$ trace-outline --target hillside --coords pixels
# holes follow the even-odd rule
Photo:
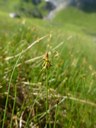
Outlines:
[[[24,17],[11,19],[7,11],[0,11],[0,68],[0,108],[0,128],[17,128],[21,127],[28,128],[77,128],[96,128],[96,61],[95,56],[96,52],[96,14],[94,13],[88,14],[74,8],[67,8],[67,9],[60,11],[55,18],[51,21],[49,21],[31,18],[26,18]]]

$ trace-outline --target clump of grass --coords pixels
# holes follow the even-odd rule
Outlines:
[[[0,27],[0,32],[2,36],[0,38],[0,79],[1,77],[0,86],[0,127],[13,127],[11,128],[20,127],[37,127],[41,128],[45,127],[54,128],[66,128],[71,127],[82,128],[94,128],[96,123],[96,100],[95,96],[96,92],[96,85],[95,87],[96,79],[96,62],[94,58],[95,54],[96,44],[92,42],[92,38],[78,30],[76,25],[76,31],[70,23],[70,27],[65,24],[66,28],[57,28],[57,26],[52,27],[52,22],[49,23],[44,21],[34,20],[34,23],[28,19],[25,20],[23,24],[22,23],[24,19],[16,20],[9,19],[7,25],[5,19],[6,15],[0,20],[2,24]],[[6,24],[6,31],[4,31],[5,25]],[[48,26],[48,30],[46,30],[46,25]],[[46,55],[44,54],[47,50],[48,52]],[[45,34],[49,36],[44,36]],[[42,65],[43,61],[45,63]]]

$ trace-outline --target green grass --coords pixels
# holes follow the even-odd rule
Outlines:
[[[96,60],[95,58],[96,42],[94,34],[96,33],[95,26],[96,14],[87,14],[80,11],[76,9],[70,8],[63,11],[59,13],[53,21],[46,21],[35,19],[27,19],[23,18],[19,19],[10,19],[7,13],[1,11],[0,14],[0,79],[1,77],[0,83],[0,127],[4,128],[7,127],[13,128],[18,127],[21,125],[25,128],[29,128],[33,126],[31,125],[41,128],[47,127],[48,128],[95,128],[96,124]],[[45,57],[46,53],[48,53],[49,57]]]
[[[25,2],[22,0],[0,0],[0,10],[4,12],[12,13],[12,12],[17,14],[21,16],[19,17],[36,17],[41,18],[49,13],[48,12],[47,10],[44,10],[45,2],[46,1],[42,0],[42,2],[40,4],[36,5],[32,4],[32,1],[29,1]]]
[[[76,27],[81,27],[81,30],[83,28],[84,30],[84,28],[88,29],[88,26],[90,31],[92,30],[94,32],[95,31],[96,33],[96,29],[95,22],[96,21],[95,14],[96,16],[95,12],[91,13],[88,13],[84,12],[81,10],[75,8],[75,9],[72,7],[71,6],[68,10],[68,8],[63,10],[60,12],[58,12],[57,16],[55,18],[56,21],[61,22],[62,25],[62,23],[65,24],[63,23],[68,24],[75,25],[75,27],[78,26]]]
[[[0,10],[3,10],[5,12],[14,12],[16,9],[19,3],[19,0],[14,1],[16,0],[0,0]]]

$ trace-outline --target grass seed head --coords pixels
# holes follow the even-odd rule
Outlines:
[[[44,56],[43,60],[44,59],[43,65],[43,69],[49,69],[51,65],[51,63],[49,59],[49,56],[48,51]]]

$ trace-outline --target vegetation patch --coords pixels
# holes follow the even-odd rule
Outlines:
[[[96,50],[96,45],[95,41],[92,36],[87,33],[90,29],[90,31],[95,32],[95,28],[93,20],[95,21],[95,14],[89,15],[73,8],[64,10],[65,12],[61,11],[53,21],[46,21],[32,18],[28,19],[23,17],[19,19],[12,19],[9,17],[7,12],[0,12],[0,51],[0,109],[0,127],[3,128],[39,128],[72,128],[70,127],[79,128],[96,128],[96,62],[95,58]],[[73,20],[70,16],[70,11],[76,20]],[[87,23],[85,20],[85,17],[89,19]],[[79,15],[80,19],[78,20]],[[90,22],[92,25],[90,26]]]

